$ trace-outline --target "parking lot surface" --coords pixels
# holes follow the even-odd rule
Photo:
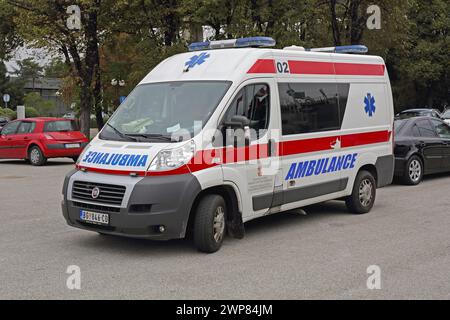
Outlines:
[[[219,252],[209,255],[197,252],[189,241],[182,240],[159,242],[110,237],[68,227],[63,219],[60,208],[62,183],[65,174],[73,168],[72,160],[52,159],[45,167],[33,167],[22,161],[0,161],[0,299],[203,299],[445,299],[450,299],[450,174],[429,177],[417,187],[394,185],[378,190],[376,205],[370,214],[358,216],[347,213],[344,202],[334,201],[305,208],[307,215],[288,213],[270,216],[246,224],[246,236],[243,240],[227,239]],[[72,264],[81,268],[81,290],[68,290],[66,270]],[[369,290],[366,285],[368,277],[367,267],[377,265],[381,271],[381,290]]]

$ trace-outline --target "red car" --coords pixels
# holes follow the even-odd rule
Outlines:
[[[10,122],[3,127],[0,132],[0,159],[27,159],[32,165],[39,166],[45,164],[48,158],[67,157],[72,158],[75,162],[89,141],[77,128],[75,121],[61,118],[28,118]]]

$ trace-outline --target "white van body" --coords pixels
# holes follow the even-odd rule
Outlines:
[[[123,236],[165,240],[184,237],[202,197],[211,194],[221,195],[226,204],[226,222],[231,235],[243,236],[243,223],[265,215],[286,211],[325,201],[352,196],[357,174],[363,170],[372,174],[378,188],[391,183],[394,169],[393,146],[393,102],[388,74],[383,59],[375,56],[253,48],[211,50],[179,54],[163,61],[142,80],[138,87],[163,83],[179,83],[205,81],[229,83],[226,91],[197,134],[190,141],[125,141],[121,139],[102,139],[102,132],[94,138],[81,156],[75,170],[67,175],[64,186],[63,214],[69,225],[97,232]],[[216,146],[213,136],[231,105],[237,109],[240,102],[236,95],[261,87],[261,94],[253,96],[251,104],[264,105],[264,124],[266,132],[250,139],[247,146]],[[188,145],[195,145],[196,159],[171,170],[151,171],[151,165],[158,153]],[[246,149],[248,153],[241,157],[224,157],[237,149]],[[262,150],[262,154],[254,153],[256,149]],[[167,132],[180,129],[176,126]],[[102,131],[111,129],[107,125]]]

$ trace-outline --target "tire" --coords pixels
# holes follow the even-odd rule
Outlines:
[[[401,179],[401,182],[406,185],[417,185],[421,182],[423,178],[424,168],[422,160],[418,157],[418,156],[414,155],[407,161],[404,171],[403,175]]]
[[[77,156],[73,157],[70,158],[76,163],[77,162],[79,157]]]
[[[368,213],[372,208],[374,204],[376,196],[376,181],[372,174],[368,171],[362,170],[358,174],[355,180],[352,192],[352,194],[345,199],[348,210],[352,213],[357,214],[361,214]]]
[[[28,153],[28,158],[30,162],[33,166],[40,166],[44,165],[47,161],[47,159],[44,155],[41,150],[38,146],[34,146],[32,147],[31,147]]]
[[[199,203],[195,212],[194,229],[194,242],[197,249],[202,252],[209,253],[213,253],[217,251],[221,248],[226,231],[226,205],[224,199],[218,195],[206,195]]]

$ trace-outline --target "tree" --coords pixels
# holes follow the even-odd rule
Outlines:
[[[70,28],[67,21],[69,17],[67,13],[67,2],[62,0],[52,1],[36,0],[32,1],[8,1],[18,11],[17,26],[20,34],[31,46],[42,47],[58,52],[64,56],[65,63],[68,65],[80,88],[80,118],[81,130],[85,135],[89,136],[91,109],[95,110],[99,127],[103,127],[103,121],[101,113],[101,89],[99,63],[99,36],[101,29],[98,24],[102,8],[101,4],[107,1],[98,0],[86,1],[74,1],[70,4],[78,5],[81,11],[80,17],[81,21],[80,30]]]
[[[0,96],[6,93],[10,94],[11,100],[8,104],[9,108],[15,109],[17,105],[21,104],[23,103],[24,91],[23,86],[24,84],[22,79],[18,78],[12,78],[8,75],[6,66],[4,62],[0,61]],[[3,102],[0,103],[3,104]]]
[[[22,44],[22,40],[17,33],[16,26],[14,20],[15,10],[10,6],[8,6],[5,0],[0,0],[0,61],[5,60],[9,57],[13,50]]]
[[[25,107],[34,109],[38,111],[39,116],[52,116],[55,110],[56,105],[54,101],[48,100],[43,99],[39,94],[40,93],[33,92],[26,94],[24,98],[24,103]]]

